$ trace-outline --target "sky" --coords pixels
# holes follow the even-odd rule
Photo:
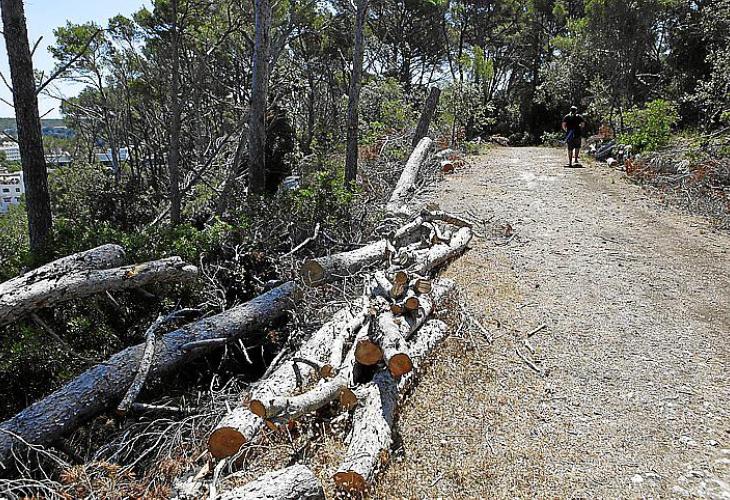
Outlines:
[[[39,37],[43,37],[34,55],[34,68],[49,74],[55,66],[47,47],[55,42],[53,30],[69,21],[76,23],[93,21],[104,26],[108,19],[118,14],[129,15],[146,5],[149,5],[149,1],[143,0],[24,0],[27,27],[31,48]],[[60,118],[58,100],[44,96],[39,96],[39,113],[46,118]],[[4,39],[0,35],[0,71],[9,83],[10,76]],[[77,85],[59,82],[56,87],[67,97],[76,95],[82,89]],[[14,109],[4,102],[0,101],[0,117],[14,117]],[[12,93],[0,80],[0,97],[4,101],[12,102]]]

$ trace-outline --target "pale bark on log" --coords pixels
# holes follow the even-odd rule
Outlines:
[[[178,256],[141,264],[101,270],[85,270],[72,272],[67,274],[38,281],[0,296],[0,325],[9,323],[36,309],[47,307],[67,301],[82,298],[106,291],[115,291],[136,288],[154,283],[165,283],[187,281],[197,278],[198,272],[197,267],[184,263]]]
[[[413,193],[419,170],[421,166],[426,160],[434,142],[428,137],[424,137],[418,144],[409,158],[407,162],[396,186],[386,206],[387,211],[395,213],[407,212],[405,206],[409,196]]]
[[[422,221],[415,225],[409,223],[398,230],[388,239],[379,240],[354,250],[306,260],[302,264],[298,272],[299,276],[307,286],[317,286],[334,281],[340,278],[353,275],[365,268],[384,261],[390,257],[396,248],[411,243],[411,238],[420,232]],[[406,253],[411,250],[406,247]]]
[[[386,311],[378,317],[375,335],[375,341],[381,348],[383,352],[383,357],[390,372],[394,377],[399,377],[411,371],[413,367],[413,363],[408,352],[407,340],[433,313],[437,305],[443,301],[447,295],[453,288],[454,284],[451,280],[440,279],[433,282],[433,290],[431,294],[421,296],[420,303],[420,309],[413,316],[396,316],[390,311]]]
[[[392,440],[392,427],[397,408],[397,383],[388,371],[381,371],[376,374],[371,383],[358,388],[357,393],[358,399],[361,403],[356,409],[353,416],[353,424],[347,454],[333,478],[338,489],[349,491],[364,492],[373,481],[380,468],[388,462]]]
[[[388,462],[392,440],[392,428],[398,403],[413,385],[416,379],[417,371],[413,371],[396,381],[388,371],[381,371],[376,375],[371,383],[358,389],[358,398],[361,404],[354,413],[352,433],[346,456],[334,477],[335,485],[341,490],[363,493],[373,481],[380,468]],[[448,332],[446,324],[439,320],[431,320],[418,330],[410,344],[409,354],[416,367],[420,368],[424,360],[446,336]]]
[[[472,233],[471,229],[467,227],[463,227],[453,235],[448,244],[438,244],[427,250],[422,250],[416,251],[412,257],[417,263],[414,270],[418,275],[428,275],[431,271],[464,252],[472,237]]]
[[[352,276],[364,268],[384,261],[388,255],[390,246],[387,240],[380,240],[355,250],[307,260],[301,266],[299,274],[306,286],[317,286],[343,277]]]
[[[290,394],[296,389],[297,379],[292,359],[288,360],[276,369],[253,389],[249,406],[238,406],[226,415],[217,425],[208,440],[208,449],[215,458],[222,458],[236,454],[242,445],[256,437],[264,427],[264,422],[261,417],[265,414],[265,408],[271,399]],[[347,307],[340,310],[324,325],[307,340],[292,358],[306,359],[320,365],[329,360],[331,347],[335,337],[345,330],[348,336],[353,336],[364,320],[364,301],[360,300],[354,303],[353,309]],[[317,371],[311,366],[304,364],[298,369],[303,383],[308,383],[318,375]]]
[[[349,394],[342,394],[354,384],[353,378],[356,364],[355,353],[355,345],[361,340],[367,337],[367,333],[361,330],[341,366],[337,375],[332,379],[322,382],[315,387],[304,393],[294,396],[282,396],[269,400],[263,409],[261,416],[277,423],[284,423],[297,419],[305,414],[313,412],[338,398],[349,400]]]
[[[125,257],[125,252],[119,245],[107,244],[89,250],[73,254],[53,261],[12,279],[0,284],[0,297],[39,281],[57,277],[73,271],[108,269],[123,264]]]
[[[145,344],[139,344],[121,351],[106,361],[86,371],[50,395],[32,405],[10,419],[0,424],[0,465],[9,458],[14,443],[13,434],[30,443],[42,445],[50,443],[74,429],[92,417],[104,411],[119,401],[135,377]],[[296,295],[296,284],[288,282],[246,303],[214,316],[196,322],[162,336],[159,340],[149,375],[151,377],[159,377],[186,366],[193,360],[213,351],[213,347],[186,351],[181,348],[189,342],[215,338],[235,338],[245,340],[261,337],[263,328],[272,321],[285,315]]]
[[[319,481],[310,469],[303,465],[296,465],[283,469],[269,472],[241,487],[229,491],[223,492],[218,496],[218,500],[325,500],[324,491]]]

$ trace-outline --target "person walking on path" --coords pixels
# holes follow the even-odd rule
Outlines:
[[[564,117],[562,123],[562,127],[566,134],[566,142],[568,151],[569,167],[573,167],[573,159],[575,161],[576,166],[579,166],[579,154],[582,143],[582,133],[585,123],[583,117],[578,113],[578,109],[576,106],[572,106],[569,114]]]

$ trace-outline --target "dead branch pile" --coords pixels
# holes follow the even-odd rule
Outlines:
[[[687,140],[679,140],[674,144],[640,159],[630,159],[625,162],[626,174],[633,180],[645,186],[655,189],[664,200],[674,205],[679,205],[691,213],[712,218],[721,228],[730,228],[730,159],[727,152],[730,145],[730,133],[707,137],[700,148]]]

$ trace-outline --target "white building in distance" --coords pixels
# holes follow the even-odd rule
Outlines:
[[[10,173],[6,170],[0,170],[0,213],[6,213],[11,205],[16,205],[20,203],[21,197],[24,193],[23,173],[21,172]]]
[[[18,144],[11,142],[4,142],[0,147],[0,152],[4,153],[6,161],[11,162],[18,162],[21,160],[19,147]]]

